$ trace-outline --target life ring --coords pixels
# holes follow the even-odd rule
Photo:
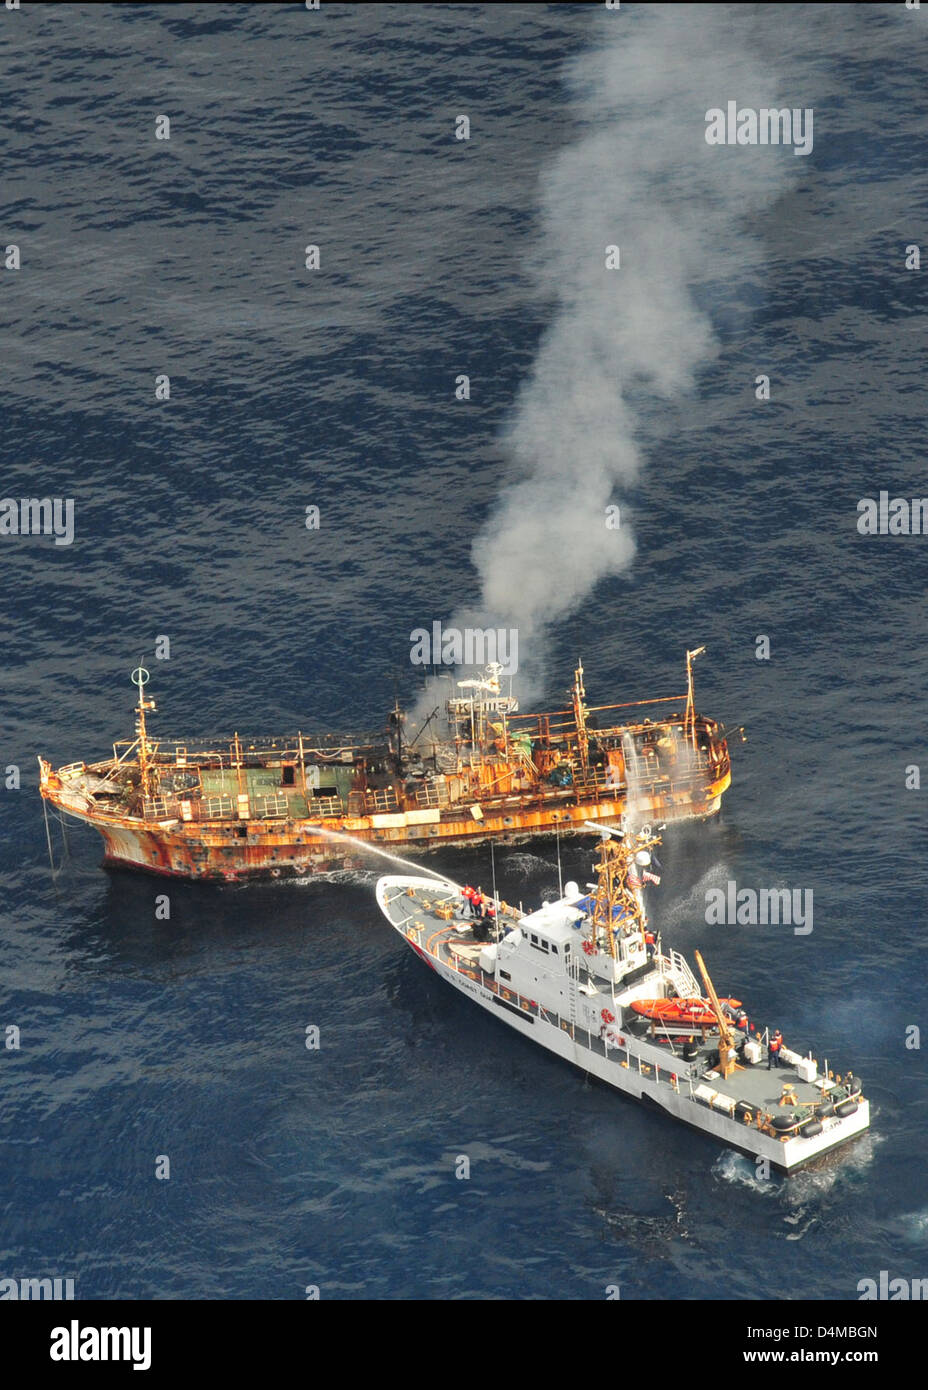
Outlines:
[[[589,956],[597,953],[597,948],[593,942],[585,939],[582,944],[584,953]]]
[[[615,1022],[615,1016],[605,1007],[601,1012],[601,1018],[605,1024],[611,1024]]]

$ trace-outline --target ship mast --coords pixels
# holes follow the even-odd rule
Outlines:
[[[604,835],[600,847],[601,858],[597,870],[597,888],[592,917],[593,925],[593,944],[598,945],[599,935],[605,931],[611,957],[616,958],[615,936],[613,930],[613,911],[618,899],[617,886],[621,884],[625,866],[621,859],[621,847],[613,843],[609,837]],[[614,873],[618,866],[620,874]]]
[[[403,724],[405,716],[399,705],[398,694],[395,687],[394,694],[394,706],[391,712],[389,722],[392,730],[395,734],[394,768],[397,776],[401,775],[403,763]]]
[[[597,831],[601,835],[600,862],[597,868],[597,886],[592,915],[594,944],[598,945],[601,934],[606,933],[609,951],[614,959],[617,955],[614,931],[615,923],[636,923],[644,946],[646,917],[640,886],[628,882],[636,855],[661,842],[659,837],[644,829],[634,836],[625,829],[619,838],[618,832],[586,821],[586,828]],[[614,910],[618,907],[624,909],[624,914],[616,919]]]
[[[150,799],[150,769],[152,758],[152,751],[147,737],[146,718],[146,710],[155,711],[156,705],[153,699],[148,700],[144,699],[144,688],[150,679],[149,672],[140,664],[131,674],[131,681],[138,686],[139,694],[139,701],[135,709],[137,717],[135,728],[138,742],[138,762],[140,773],[142,794],[145,799]]]
[[[585,694],[582,661],[579,657],[578,662],[574,675],[574,684],[572,690],[572,702],[582,769],[586,779],[588,769],[588,737],[586,723],[587,710],[584,704]]]
[[[705,645],[693,650],[687,650],[686,655],[687,679],[687,696],[684,721],[684,732],[689,735],[695,753],[696,749],[695,716],[693,670],[693,660],[705,651]]]

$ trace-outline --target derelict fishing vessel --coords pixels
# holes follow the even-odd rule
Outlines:
[[[140,666],[132,675],[139,692],[134,739],[114,742],[111,757],[58,767],[40,757],[40,791],[47,804],[98,829],[105,843],[104,863],[196,879],[227,879],[324,871],[354,863],[366,844],[410,851],[573,832],[588,819],[614,824],[633,801],[638,814],[667,821],[706,817],[716,813],[732,777],[728,745],[720,725],[695,711],[692,664],[702,648],[688,653],[686,694],[621,705],[587,706],[582,664],[576,669],[569,707],[538,714],[519,714],[517,700],[501,691],[498,664],[488,667],[483,679],[458,681],[459,694],[448,700],[442,728],[437,707],[413,736],[406,734],[406,715],[396,706],[383,733],[360,736],[342,734],[183,739],[152,735],[147,718],[157,706],[144,692],[149,673]],[[337,838],[349,835],[361,846]]]
[[[471,921],[463,916],[461,887],[451,881],[412,876],[386,876],[377,881],[376,896],[383,913],[421,959],[446,980],[527,1037],[617,1089],[659,1108],[720,1141],[789,1173],[853,1138],[869,1127],[869,1105],[853,1073],[834,1075],[828,1066],[791,1049],[733,1017],[740,1000],[720,1000],[697,951],[702,986],[678,951],[665,952],[649,930],[642,895],[644,877],[659,881],[649,867],[658,838],[646,828],[635,834],[604,830],[596,881],[585,894],[571,882],[560,900],[527,915],[496,901],[496,920]],[[770,1066],[772,1044],[781,1065]]]

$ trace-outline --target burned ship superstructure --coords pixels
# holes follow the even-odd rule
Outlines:
[[[97,828],[105,841],[104,863],[194,879],[224,880],[326,871],[356,862],[366,843],[409,851],[575,833],[589,820],[615,825],[624,816],[665,822],[713,816],[732,777],[728,744],[722,727],[695,711],[692,664],[701,649],[687,653],[687,689],[683,695],[622,704],[587,706],[582,664],[576,668],[568,707],[543,713],[520,714],[517,700],[501,691],[498,665],[489,667],[481,678],[457,682],[460,693],[446,703],[444,728],[434,715],[413,735],[398,704],[381,734],[173,739],[153,735],[148,725],[156,703],[145,694],[149,674],[140,666],[132,675],[139,692],[134,739],[114,742],[112,757],[59,767],[39,757],[41,796],[59,811]]]

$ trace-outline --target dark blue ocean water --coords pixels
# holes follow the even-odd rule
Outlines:
[[[0,763],[22,768],[22,788],[0,793],[0,1025],[20,1028],[21,1049],[0,1051],[0,1277],[73,1276],[79,1298],[301,1298],[311,1284],[326,1298],[599,1298],[615,1283],[625,1298],[855,1298],[861,1278],[928,1273],[927,1068],[905,1029],[928,1026],[924,941],[926,791],[905,790],[905,767],[926,762],[925,538],[862,538],[855,528],[860,497],[925,494],[925,273],[904,270],[905,245],[927,248],[928,14],[900,6],[738,8],[798,104],[816,106],[816,144],[788,190],[751,230],[764,247],[763,271],[725,283],[725,247],[699,293],[721,345],[686,399],[641,412],[642,476],[624,496],[638,543],[633,567],[602,582],[550,635],[547,698],[557,701],[580,653],[593,703],[680,690],[685,646],[708,645],[697,667],[699,707],[748,731],[719,822],[668,837],[652,913],[678,948],[702,947],[720,987],[749,1001],[756,1015],[864,1077],[873,1131],[841,1160],[788,1180],[757,1180],[750,1162],[586,1080],[453,994],[401,945],[373,905],[376,867],[319,881],[238,888],[170,885],[171,921],[154,920],[161,881],[101,869],[98,837],[74,826],[62,872],[50,875],[34,759],[96,758],[132,729],[130,671],[144,655],[164,731],[378,725],[394,694],[416,695],[408,633],[479,598],[469,552],[508,474],[500,439],[554,309],[532,259],[544,171],[576,135],[561,69],[604,41],[604,6],[28,6],[0,14],[4,114],[1,243],[21,246],[22,269],[0,273],[3,495],[74,497],[76,538],[2,537]],[[813,889],[814,931],[705,926],[705,889],[727,883]],[[500,893],[530,903],[558,882],[552,846],[497,855]],[[448,854],[432,866],[486,881],[487,856]],[[586,877],[588,849],[564,848],[565,873]],[[322,271],[307,273],[302,249],[322,245]],[[472,401],[454,401],[454,377],[471,375]],[[460,110],[472,115],[471,141],[452,138]],[[757,373],[772,376],[771,402],[754,401]],[[154,377],[170,374],[171,401],[154,401]],[[171,141],[154,141],[157,114],[171,114]],[[171,637],[170,661],[153,659],[159,634]],[[755,658],[756,635],[770,636],[771,659]],[[311,503],[322,508],[319,532],[303,525]],[[470,1157],[470,1180],[455,1180],[456,1156]],[[319,1051],[304,1047],[307,1025],[321,1029]]]

